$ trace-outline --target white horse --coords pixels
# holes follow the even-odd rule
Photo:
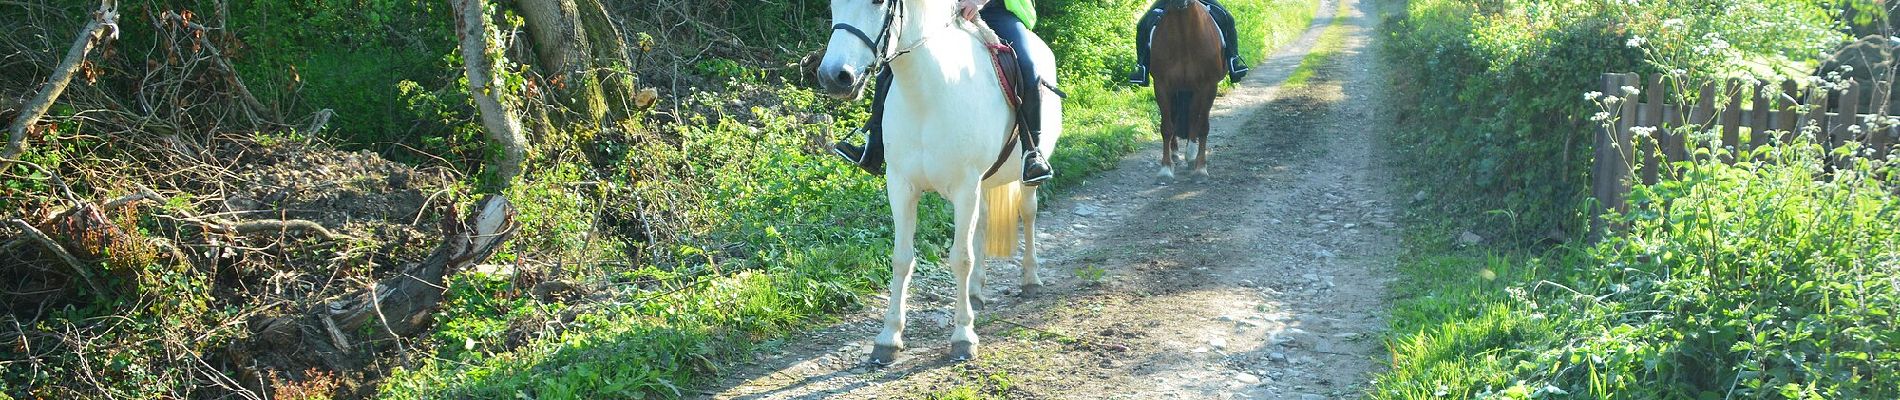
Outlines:
[[[955,229],[948,261],[958,284],[950,356],[958,361],[974,358],[977,345],[973,305],[981,308],[984,252],[1007,258],[1014,253],[1018,227],[1023,228],[1022,292],[1033,296],[1042,285],[1037,273],[1035,235],[1036,191],[1023,189],[1021,150],[1003,148],[1014,117],[1005,101],[993,63],[982,39],[987,31],[955,15],[955,0],[832,0],[833,32],[817,74],[829,95],[849,99],[859,98],[874,66],[887,61],[895,80],[889,91],[883,117],[888,194],[895,225],[889,308],[869,362],[881,365],[891,363],[902,346],[907,286],[916,264],[914,240],[917,223],[917,205],[924,191],[935,191],[955,206]],[[1059,96],[1038,84],[1043,93],[1043,131],[1039,151],[1050,155],[1061,131]],[[1031,56],[1046,69],[1055,65],[1054,56],[1045,50]],[[987,180],[984,176],[1006,150],[1009,158]],[[1054,70],[1042,74],[1052,79]],[[982,250],[972,244],[985,243]]]

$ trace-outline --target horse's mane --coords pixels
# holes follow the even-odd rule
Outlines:
[[[976,37],[983,43],[987,45],[999,44],[1003,42],[999,36],[984,22],[980,20],[973,21],[960,18],[955,19],[961,22],[962,28]]]

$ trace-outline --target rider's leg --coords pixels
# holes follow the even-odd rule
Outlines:
[[[863,147],[850,144],[846,139],[834,143],[833,152],[874,175],[882,175],[884,171],[884,160],[882,136],[882,120],[885,101],[892,81],[890,69],[886,68],[879,73],[873,93],[873,102],[870,110],[871,114],[863,130],[868,132],[866,143]]]
[[[1149,67],[1150,39],[1154,29],[1163,13],[1162,9],[1157,2],[1140,20],[1137,25],[1136,36],[1136,65],[1129,78],[1130,83],[1140,86],[1147,86],[1149,82],[1148,65]]]
[[[1238,83],[1249,71],[1248,66],[1239,58],[1238,49],[1237,34],[1233,17],[1217,0],[1202,0],[1209,8],[1210,15],[1220,30],[1224,41],[1223,54],[1226,61],[1231,80]]]
[[[1018,91],[1024,101],[1017,111],[1023,116],[1024,127],[1020,132],[1024,150],[1023,157],[1024,163],[1023,180],[1026,185],[1036,186],[1052,178],[1052,169],[1039,151],[1038,146],[1041,132],[1041,91],[1040,78],[1030,50],[1046,48],[1046,44],[1025,27],[1015,15],[1002,6],[1003,1],[993,1],[979,13],[985,22],[996,32],[999,37],[1014,47],[1026,87]]]

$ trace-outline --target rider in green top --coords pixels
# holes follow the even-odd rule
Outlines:
[[[1053,176],[1051,168],[1037,147],[1041,132],[1041,76],[1030,54],[1032,50],[1047,51],[1047,45],[1029,29],[1037,22],[1032,0],[958,0],[958,9],[961,16],[973,20],[979,17],[1003,40],[1014,48],[1026,87],[1019,91],[1023,103],[1021,113],[1026,116],[1020,138],[1024,148],[1024,184],[1034,186],[1045,182]],[[892,80],[890,71],[887,67],[879,74],[873,94],[872,114],[864,129],[870,133],[865,146],[860,147],[841,140],[834,145],[834,152],[873,174],[881,175],[883,171],[882,115],[886,96]]]

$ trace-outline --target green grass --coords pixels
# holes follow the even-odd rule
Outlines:
[[[1349,10],[1345,2],[1340,2],[1338,9],[1312,49],[1303,57],[1301,62],[1282,84],[1287,87],[1297,87],[1305,85],[1321,67],[1328,65],[1343,48],[1346,37],[1346,21]]]
[[[617,282],[645,282],[644,289],[621,294],[609,305],[572,309],[522,300],[491,302],[495,294],[519,289],[489,277],[459,276],[433,342],[440,355],[417,367],[396,372],[383,384],[383,395],[391,398],[508,397],[524,392],[539,398],[568,398],[582,394],[679,396],[716,373],[717,365],[773,338],[830,320],[834,314],[854,308],[888,279],[889,227],[881,183],[826,155],[798,152],[809,129],[794,117],[805,110],[846,110],[834,131],[845,132],[863,118],[860,104],[842,105],[802,89],[772,89],[771,99],[742,110],[726,106],[725,97],[707,92],[693,100],[716,112],[692,117],[673,132],[683,139],[677,150],[635,147],[622,150],[635,171],[682,163],[686,172],[675,182],[644,181],[600,198],[656,198],[670,195],[702,200],[704,205],[690,211],[713,223],[698,238],[664,250],[682,260],[707,260],[672,266],[641,266],[631,271],[584,270],[578,275]],[[1109,84],[1113,77],[1094,75],[1064,82],[1071,96],[1065,102],[1065,134],[1052,159],[1060,174],[1047,190],[1060,191],[1077,186],[1091,174],[1114,167],[1122,156],[1153,136],[1153,104],[1150,92]],[[1296,36],[1313,13],[1308,2],[1258,0],[1235,2],[1236,7],[1274,14],[1256,27],[1277,33],[1265,36],[1275,47]],[[948,240],[948,206],[931,197],[924,206],[919,251],[925,258],[939,258]],[[514,322],[554,320],[564,313],[575,314],[571,323],[517,347],[505,347],[492,337]],[[535,247],[573,247],[591,227],[560,223],[581,219],[570,215],[530,224],[558,234]],[[1006,376],[984,376],[984,392],[949,392],[945,397],[993,395],[1007,386]],[[757,93],[757,85],[736,81],[725,89],[732,93]],[[572,209],[558,195],[529,196],[554,202],[547,209]],[[1100,16],[1092,11],[1067,15],[1072,18]],[[1086,46],[1056,37],[1050,41]]]

